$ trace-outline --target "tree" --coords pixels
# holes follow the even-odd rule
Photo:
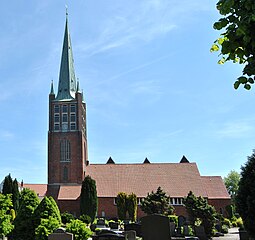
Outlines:
[[[51,216],[50,215],[48,219],[41,219],[41,223],[40,224],[35,230],[35,239],[38,240],[48,240],[48,236],[56,229],[60,227],[60,225],[59,221],[55,218]]]
[[[231,198],[233,203],[235,203],[235,198],[239,187],[240,175],[237,171],[233,170],[231,170],[227,177],[224,177],[224,182],[229,194],[230,194]]]
[[[17,215],[14,221],[14,229],[12,233],[12,235],[13,239],[18,240],[34,240],[35,235],[34,234],[33,214],[36,208],[39,204],[39,199],[35,192],[29,189],[26,189],[26,188],[22,190],[20,200],[20,206],[17,212]]]
[[[170,203],[170,196],[167,195],[161,188],[162,187],[158,187],[157,191],[154,194],[153,190],[150,194],[148,193],[147,197],[143,199],[143,200],[141,203],[141,208],[145,213],[150,214],[156,213],[166,215],[170,215],[172,214],[174,209]]]
[[[220,51],[220,55],[223,57],[218,61],[219,64],[223,64],[228,61],[241,64],[245,64],[242,72],[242,76],[238,77],[234,84],[234,88],[236,89],[242,84],[245,89],[249,90],[254,82],[255,68],[255,30],[254,26],[255,22],[255,16],[254,12],[255,6],[255,1],[251,0],[244,0],[240,1],[234,0],[219,0],[216,5],[219,12],[223,17],[218,20],[213,26],[215,30],[220,30],[224,29],[224,31],[221,35],[221,37],[216,40],[211,48],[211,51]]]
[[[212,235],[213,237],[213,230],[216,219],[217,214],[216,211],[213,206],[209,205],[206,200],[202,197],[201,196],[197,197],[194,195],[192,191],[190,191],[188,195],[183,201],[184,204],[186,209],[189,216],[189,218],[193,225],[195,225],[196,220],[200,220],[202,225],[204,226],[205,232],[209,238],[209,240]]]
[[[92,236],[92,231],[87,227],[85,223],[84,224],[81,220],[75,219],[77,220],[71,220],[71,222],[66,224],[66,231],[72,233],[73,233],[74,237],[75,240],[86,240]]]
[[[96,216],[98,205],[97,193],[96,186],[96,181],[89,176],[86,176],[82,184],[80,199],[80,207],[81,215],[85,214],[91,217],[92,221],[93,222]]]
[[[2,189],[3,194],[12,194],[12,201],[14,210],[17,211],[17,210],[19,206],[19,200],[20,194],[19,192],[17,179],[13,180],[10,174],[9,175],[5,177],[3,187],[3,191]]]
[[[122,192],[118,193],[118,194],[116,198],[117,211],[118,217],[120,220],[124,220],[128,217],[126,217],[127,209],[127,203],[126,205],[127,198],[127,194],[125,192]]]
[[[241,167],[241,177],[240,179],[238,192],[236,198],[236,202],[237,210],[241,217],[242,217],[245,229],[247,230],[250,236],[254,238],[255,236],[255,227],[254,229],[255,223],[255,176],[255,152],[254,150],[252,154],[248,159],[248,160],[245,165]]]
[[[8,194],[6,195],[0,193],[0,235],[1,237],[6,236],[13,230],[12,217],[10,211],[11,207],[12,209],[12,204],[11,195]]]
[[[59,224],[60,227],[61,223],[61,217],[60,212],[56,204],[55,200],[51,197],[44,197],[43,199],[37,207],[34,212],[33,217],[34,225],[36,229],[42,222],[42,219],[49,219],[50,217],[56,219],[56,220]],[[42,225],[45,227],[48,225],[46,224]],[[50,230],[52,229],[48,229],[51,234]],[[54,230],[53,228],[52,232]]]
[[[126,201],[126,205],[128,206],[126,206],[129,217],[131,220],[131,221],[135,222],[137,217],[137,196],[133,193],[132,193],[128,195]]]

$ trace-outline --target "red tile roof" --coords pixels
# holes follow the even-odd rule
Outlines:
[[[24,188],[28,188],[35,191],[39,197],[44,197],[46,195],[47,189],[47,184],[25,184],[24,182],[23,187]]]
[[[203,176],[201,177],[207,193],[209,199],[230,199],[230,197],[228,193],[224,183],[221,177],[219,176]]]
[[[81,185],[70,186],[66,185],[67,186],[60,186],[58,197],[58,200],[75,200],[79,198],[81,191]]]
[[[120,191],[128,193],[134,192],[139,197],[145,197],[150,191],[156,191],[159,186],[169,195],[172,197],[185,197],[191,189],[195,195],[207,197],[207,193],[204,188],[196,163],[152,163],[150,164],[92,164],[87,166],[86,171],[86,175],[89,175],[96,180],[98,197],[115,197]]]

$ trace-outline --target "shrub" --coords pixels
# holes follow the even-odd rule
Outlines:
[[[38,240],[47,240],[49,235],[56,229],[61,225],[59,221],[55,218],[51,216],[47,219],[41,219],[41,223],[40,224],[35,230],[35,239]]]
[[[91,217],[87,215],[84,214],[80,216],[80,220],[85,223],[88,224],[90,224],[92,221]]]
[[[222,225],[222,229],[221,232],[224,233],[228,233],[228,226],[226,225]]]
[[[239,227],[243,226],[243,221],[241,217],[240,217],[236,220],[236,224],[238,228]]]
[[[178,216],[174,215],[168,215],[168,217],[171,223],[172,222],[174,222],[177,226],[178,222]]]
[[[224,225],[226,225],[229,229],[231,226],[231,221],[229,219],[225,218],[224,217],[223,224]]]
[[[65,212],[61,214],[62,223],[64,224],[72,222],[70,221],[75,219],[75,218],[71,213]]]
[[[66,224],[66,231],[72,233],[74,235],[74,239],[77,240],[86,240],[92,236],[92,231],[87,227],[85,223],[84,224],[81,220],[75,219],[77,220],[71,220],[71,222]]]

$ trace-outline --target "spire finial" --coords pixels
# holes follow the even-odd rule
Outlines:
[[[54,94],[53,80],[51,80],[51,89],[50,94]]]
[[[68,8],[67,4],[65,5],[66,11],[66,18],[68,15]]]

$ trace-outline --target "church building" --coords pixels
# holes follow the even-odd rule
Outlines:
[[[230,197],[220,176],[201,176],[196,163],[190,163],[184,155],[179,163],[151,163],[147,158],[139,164],[116,164],[110,157],[106,164],[93,164],[88,161],[88,153],[86,115],[86,105],[79,84],[75,76],[72,48],[68,24],[68,16],[66,16],[66,21],[58,86],[56,94],[55,94],[52,82],[49,98],[49,118],[48,141],[48,184],[24,184],[23,187],[27,187],[36,191],[41,198],[46,195],[53,196],[57,202],[61,212],[67,211],[79,217],[81,184],[85,176],[90,175],[96,182],[98,197],[98,217],[112,218],[117,216],[117,211],[115,199],[119,192],[134,193],[138,196],[138,205],[145,196],[152,191],[156,191],[159,186],[171,197],[171,202],[175,209],[176,214],[186,215],[185,209],[182,202],[184,197],[191,191],[198,196],[202,196],[208,200],[208,203],[214,206],[218,212],[225,213],[225,207],[230,204]],[[138,218],[142,217],[144,214],[138,206]]]

